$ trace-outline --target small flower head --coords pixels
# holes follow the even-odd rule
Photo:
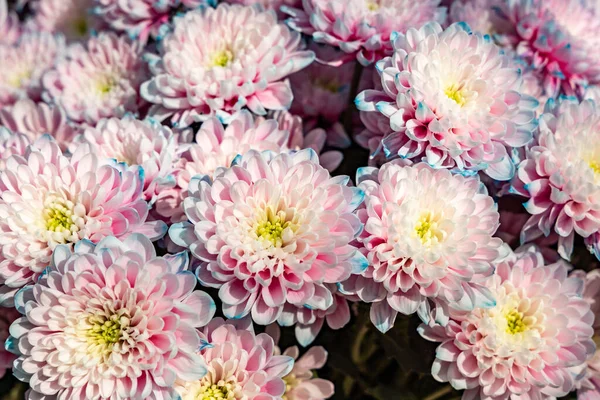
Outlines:
[[[583,285],[579,277],[567,277],[569,266],[562,261],[553,264],[545,265],[542,253],[533,245],[511,255],[497,266],[495,275],[487,283],[496,300],[496,306],[487,309],[477,308],[470,312],[454,314],[446,327],[422,325],[419,329],[422,336],[431,341],[441,342],[437,350],[432,372],[435,379],[442,382],[449,382],[455,389],[465,389],[464,398],[484,398],[495,400],[524,397],[543,399],[561,397],[573,390],[585,374],[586,360],[595,350],[592,334],[593,314],[587,301],[582,298]]]
[[[28,147],[31,143],[27,135],[15,133],[0,125],[0,172],[6,168],[6,162],[11,156],[15,155],[24,156]]]
[[[0,221],[0,305],[11,305],[16,291],[24,286],[35,282],[43,273],[56,246],[63,244],[71,246],[85,238],[95,243],[107,236],[125,237],[135,232],[142,233],[155,240],[163,236],[166,230],[164,222],[146,222],[149,207],[143,197],[143,171],[137,166],[121,170],[109,165],[103,165],[87,144],[79,146],[70,158],[65,157],[57,144],[45,135],[28,148],[23,156],[15,154],[6,160],[6,168],[0,172],[0,211],[3,217]]]
[[[90,35],[92,31],[100,26],[99,20],[92,14],[91,10],[94,0],[38,0],[31,3],[34,15],[30,22],[32,30],[55,33],[61,33],[69,40],[84,40]]]
[[[435,170],[423,163],[408,167],[405,162],[389,162],[379,170],[367,167],[359,169],[357,181],[366,194],[364,208],[359,209],[358,215],[365,227],[359,239],[370,265],[361,275],[354,275],[341,284],[341,292],[357,296],[363,301],[372,303],[371,318],[376,327],[384,332],[391,328],[398,312],[407,315],[417,312],[426,321],[431,314],[441,323],[447,322],[450,307],[469,311],[476,307],[489,307],[494,305],[493,297],[484,282],[493,272],[493,264],[503,256],[504,248],[501,239],[492,237],[498,227],[499,216],[492,198],[488,196],[478,179],[454,175],[446,170]],[[435,305],[432,312],[430,302]]]
[[[264,11],[260,7],[220,4],[216,9],[206,8],[189,12],[175,20],[173,31],[163,39],[161,56],[150,63],[154,77],[142,85],[142,96],[155,105],[150,113],[164,119],[169,116],[180,126],[187,126],[192,123],[216,115],[222,118],[228,118],[237,111],[246,107],[256,114],[263,115],[269,110],[289,109],[292,101],[292,93],[288,82],[283,80],[289,75],[307,66],[314,58],[313,52],[300,50],[300,35],[278,22],[274,11]],[[188,37],[203,37],[204,40],[189,41]]]
[[[89,39],[86,48],[77,48],[72,51],[67,58],[58,62],[55,67],[44,76],[44,87],[51,101],[61,106],[72,121],[82,124],[95,125],[101,118],[120,117],[127,112],[136,112],[140,106],[139,89],[140,85],[147,77],[146,65],[142,58],[142,45],[138,42],[131,42],[124,37],[119,37],[112,33],[103,33],[98,36]]]
[[[107,399],[122,400],[129,399],[178,400],[174,387],[176,381],[195,381],[206,374],[206,365],[196,351],[201,345],[201,338],[196,329],[206,325],[214,315],[215,305],[206,293],[193,290],[196,282],[193,274],[187,271],[187,253],[157,257],[153,244],[145,235],[135,234],[122,241],[112,237],[105,238],[96,245],[86,241],[77,245],[73,254],[69,247],[62,245],[56,248],[48,272],[35,284],[18,293],[16,306],[25,315],[13,324],[10,331],[14,345],[13,351],[20,355],[14,366],[19,378],[29,383],[34,396],[92,400]]]
[[[202,177],[192,179],[184,205],[189,222],[174,224],[169,233],[175,243],[190,249],[193,255],[201,261],[196,271],[199,279],[206,286],[218,288],[225,315],[230,318],[240,318],[250,314],[256,323],[266,325],[280,317],[286,305],[323,310],[329,309],[334,301],[331,290],[325,285],[346,279],[352,272],[366,268],[366,261],[351,244],[362,226],[352,212],[362,202],[363,192],[357,188],[347,187],[347,177],[331,177],[326,169],[320,166],[314,150],[304,150],[293,154],[250,151],[239,158],[231,168],[219,169],[213,179]]]
[[[507,147],[522,147],[531,141],[535,124],[537,100],[519,92],[521,81],[520,72],[493,42],[478,33],[471,33],[464,24],[455,24],[444,30],[435,22],[418,29],[410,29],[408,33],[396,35],[392,40],[394,55],[377,62],[377,70],[381,78],[382,90],[366,90],[357,97],[356,104],[361,111],[378,112],[388,118],[392,132],[382,138],[382,150],[387,158],[399,157],[424,161],[435,168],[453,168],[461,172],[483,170],[495,180],[509,180],[516,171],[507,151]]]

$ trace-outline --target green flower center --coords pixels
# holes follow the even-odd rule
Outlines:
[[[211,400],[226,399],[230,398],[229,395],[229,389],[225,386],[221,386],[213,384],[214,385],[203,387],[196,398],[199,400]]]
[[[461,90],[457,85],[454,84],[447,87],[444,92],[447,97],[452,100],[460,106],[464,106],[466,102],[464,95]]]
[[[314,82],[316,87],[318,87],[332,93],[336,93],[340,92],[340,91],[341,86],[337,83],[339,82],[331,81],[326,81],[322,79],[318,79]]]
[[[505,314],[505,318],[507,323],[506,331],[511,334],[515,334],[524,332],[529,329],[524,321],[524,317],[522,313],[516,310],[511,310]]]
[[[79,37],[84,37],[88,32],[88,23],[86,18],[84,17],[80,17],[82,18],[78,18],[74,21],[73,22],[72,29],[75,35]]]
[[[45,208],[43,212],[46,228],[49,231],[57,232],[70,231],[72,224],[73,226],[72,217],[72,207],[67,207],[70,205],[68,204],[55,203]]]

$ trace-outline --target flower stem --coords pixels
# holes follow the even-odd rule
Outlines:
[[[433,393],[425,398],[424,400],[437,400],[450,393],[453,391],[453,388],[449,385],[446,386]]]

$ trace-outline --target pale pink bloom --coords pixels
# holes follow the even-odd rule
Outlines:
[[[447,169],[435,170],[423,163],[406,167],[406,161],[399,160],[386,163],[380,170],[370,167],[359,168],[356,181],[366,194],[364,206],[356,213],[365,227],[358,240],[364,247],[363,252],[369,261],[369,267],[359,275],[354,275],[340,285],[342,293],[357,296],[360,300],[371,303],[371,320],[380,331],[385,332],[392,327],[398,313],[409,315],[416,312],[425,322],[432,316],[442,325],[448,321],[449,310],[453,308],[467,311],[477,307],[493,307],[494,299],[485,282],[493,273],[493,264],[507,253],[501,239],[493,237],[499,225],[499,215],[493,200],[477,178],[451,174]]]
[[[528,149],[525,160],[520,163],[513,183],[512,192],[530,198],[524,205],[531,216],[523,228],[522,238],[524,242],[531,241],[543,235],[548,236],[553,231],[559,235],[559,253],[567,260],[571,255],[575,233],[587,238],[600,230],[600,148],[597,144],[600,133],[600,114],[592,100],[587,100],[580,103],[565,100],[555,107],[547,107],[546,112],[539,118],[539,131],[535,145]]]
[[[4,44],[11,45],[17,42],[21,34],[21,27],[18,16],[15,12],[9,10],[7,3],[7,0],[0,0],[0,44]]]
[[[69,56],[59,62],[44,77],[43,83],[50,100],[63,108],[70,119],[78,123],[94,125],[102,118],[121,117],[127,112],[136,112],[140,106],[139,87],[147,77],[147,67],[142,57],[142,46],[140,42],[130,42],[126,37],[119,37],[112,33],[103,33],[98,36],[89,38],[85,48],[78,44],[69,52]]]
[[[45,103],[37,103],[28,99],[17,101],[14,105],[0,109],[0,123],[14,132],[22,133],[28,137],[32,143],[41,136],[47,134],[53,137],[63,151],[66,150],[73,140],[77,132],[75,128],[68,123],[64,111],[58,106],[52,106]]]
[[[184,208],[189,221],[172,225],[168,234],[176,244],[190,249],[194,256],[202,261],[196,272],[203,285],[218,288],[225,316],[229,318],[240,318],[250,314],[255,322],[262,325],[270,324],[281,317],[285,304],[326,311],[334,302],[333,294],[326,284],[339,282],[367,267],[367,261],[351,244],[362,228],[353,212],[363,200],[364,194],[360,189],[347,186],[349,178],[344,176],[331,177],[328,171],[319,165],[317,154],[310,148],[293,154],[250,151],[238,158],[232,168],[219,168],[213,177],[196,177],[189,183],[189,196],[184,201]]]
[[[377,62],[377,71],[381,76],[382,90],[367,90],[359,94],[355,102],[360,111],[378,112],[388,117],[392,132],[382,139],[382,150],[387,158],[400,157],[424,161],[436,168],[453,168],[466,173],[482,170],[496,180],[510,180],[516,171],[506,147],[523,147],[531,140],[535,126],[535,109],[538,104],[537,100],[519,92],[521,81],[519,70],[513,66],[511,58],[503,54],[498,47],[479,33],[471,33],[464,24],[455,24],[444,30],[436,23],[430,23],[417,30],[411,28],[406,34],[396,34],[392,39],[394,55]]]
[[[29,28],[32,30],[55,33],[63,33],[68,40],[84,40],[89,37],[93,30],[99,30],[101,27],[99,19],[90,11],[94,0],[37,0],[31,3],[31,7],[34,13],[33,17],[29,22]]]
[[[18,42],[13,45],[0,45],[0,65],[2,65],[2,72],[0,76],[0,108],[13,104],[20,99],[30,98],[35,101],[41,100],[42,88],[42,77],[53,65],[56,58],[61,56],[65,49],[65,42],[63,37],[46,33],[25,33],[20,38]]]
[[[200,332],[201,342],[199,354],[206,365],[208,372],[203,378],[194,382],[178,382],[177,388],[182,400],[213,399],[274,400],[281,400],[285,393],[286,385],[282,378],[291,372],[294,362],[293,358],[276,354],[276,349],[273,339],[265,333],[255,335],[250,321],[225,321],[220,318],[215,318]]]
[[[5,349],[5,344],[9,336],[9,327],[15,320],[21,316],[17,310],[13,308],[0,308],[0,378],[4,377],[6,373],[12,369],[14,361],[17,357]]]
[[[301,9],[286,7],[282,10],[292,16],[288,23],[292,28],[311,36],[315,42],[327,44],[339,48],[353,58],[355,54],[357,59],[362,65],[367,65],[392,54],[394,50],[390,40],[396,32],[404,33],[410,28],[419,27],[428,22],[433,21],[440,23],[444,23],[446,19],[446,7],[439,7],[440,0],[423,0],[419,1],[407,0],[303,0]],[[347,61],[350,57],[345,57],[340,61]]]
[[[339,330],[346,326],[350,321],[351,316],[348,301],[348,296],[341,294],[335,284],[329,283],[324,286],[333,294],[333,301],[329,307],[325,310],[302,306],[298,306],[291,304],[286,304],[281,315],[277,320],[277,323],[282,326],[295,326],[295,336],[299,344],[304,347],[310,345],[317,337],[325,323],[331,330]]]
[[[142,234],[135,234],[122,241],[113,237],[107,237],[95,245],[88,241],[79,242],[72,253],[71,247],[63,245],[56,247],[49,270],[36,284],[20,291],[16,297],[17,309],[25,315],[11,325],[10,332],[14,347],[10,349],[20,356],[14,365],[16,377],[30,384],[28,399],[107,399],[116,400],[137,399],[174,400],[179,398],[174,388],[175,381],[197,381],[208,371],[202,357],[196,353],[203,341],[196,329],[208,324],[215,312],[215,304],[207,293],[194,290],[196,279],[187,269],[189,259],[186,252],[158,257],[151,241]]]
[[[541,252],[533,245],[511,255],[497,266],[495,274],[487,283],[496,300],[496,306],[487,309],[477,308],[471,312],[454,314],[446,327],[421,325],[418,330],[425,339],[436,342],[440,342],[432,368],[433,377],[440,382],[449,382],[455,389],[464,390],[462,400],[554,399],[565,395],[576,387],[585,374],[586,360],[595,350],[592,325],[594,317],[586,300],[582,299],[583,283],[580,278],[567,276],[570,266],[563,261],[545,266]]]
[[[112,159],[118,163],[123,163],[130,166],[137,165],[142,166],[144,173],[144,183],[143,187],[145,200],[153,202],[161,191],[175,187],[174,166],[177,156],[178,136],[167,127],[150,121],[141,121],[129,114],[120,119],[114,118],[100,120],[96,126],[85,129],[81,139],[90,144],[98,157]]]
[[[331,397],[334,393],[334,387],[333,383],[327,380],[315,377],[316,370],[320,369],[325,365],[328,355],[326,349],[321,346],[315,346],[308,349],[303,355],[299,357],[300,352],[297,346],[293,346],[286,349],[282,354],[291,357],[295,360],[293,369],[283,379],[286,385],[286,389],[283,399],[288,400],[323,400]],[[275,350],[275,354],[281,354],[281,350],[277,345],[280,338],[280,328],[275,324],[267,326],[266,331],[273,339],[276,345]]]
[[[505,0],[456,0],[451,3],[448,19],[449,23],[463,22],[468,24],[470,28],[474,31],[493,36],[499,34],[512,30],[512,24],[508,23],[499,12],[499,8],[503,6]]]
[[[150,63],[154,77],[142,85],[142,97],[155,104],[150,113],[160,121],[170,116],[172,122],[184,127],[215,115],[227,119],[233,113],[247,106],[254,114],[265,115],[268,110],[289,109],[293,98],[289,83],[285,78],[310,64],[314,58],[312,51],[303,51],[299,49],[301,37],[297,32],[292,32],[284,25],[277,22],[277,17],[273,11],[263,11],[258,7],[221,4],[215,9],[209,7],[189,12],[175,20],[172,33],[168,34],[161,43],[162,54]],[[192,36],[203,40],[188,40]]]
[[[6,161],[13,155],[24,156],[28,146],[30,145],[30,139],[25,135],[11,132],[10,130],[0,125],[0,171],[4,170],[6,166]]]
[[[260,119],[255,120],[250,112],[244,110],[233,115],[230,123],[225,127],[218,118],[213,117],[203,123],[196,134],[194,143],[183,143],[178,146],[177,153],[179,157],[175,164],[173,172],[176,180],[176,187],[160,192],[155,205],[155,209],[158,214],[174,222],[186,220],[181,202],[187,195],[190,180],[196,176],[208,176],[212,177],[217,169],[229,167],[236,156],[243,154],[252,149],[260,151],[270,150],[276,153],[289,150],[288,144],[290,135],[288,131],[279,129],[277,121]]]
[[[250,6],[256,4],[261,5],[264,9],[276,11],[278,16],[281,20],[285,19],[288,16],[280,10],[282,6],[295,7],[301,7],[302,3],[302,0],[223,0],[224,3],[245,5]]]
[[[555,97],[562,93],[581,96],[588,84],[596,84],[600,82],[600,58],[596,50],[600,44],[600,5],[597,1],[581,0],[508,0],[500,8],[499,13],[513,29],[506,32],[503,40],[511,45],[520,56],[524,57],[541,76],[545,92],[551,97]]]
[[[84,238],[96,242],[107,236],[126,237],[135,232],[143,233],[155,241],[166,233],[166,225],[161,222],[146,222],[149,207],[143,196],[143,171],[137,166],[121,170],[109,165],[103,165],[88,144],[79,145],[70,159],[65,157],[57,144],[46,136],[29,146],[24,156],[14,155],[6,160],[6,168],[0,172],[0,290],[0,305],[11,306],[15,292],[26,285],[36,282],[48,264],[53,250],[59,244],[73,245]]]
[[[578,270],[572,274],[584,280],[585,284],[583,292],[583,298],[587,300],[595,317],[594,323],[595,337],[596,345],[600,344],[600,270],[594,270],[586,274],[585,272]],[[577,393],[578,400],[600,400],[600,351],[598,348],[593,357],[589,359],[587,363],[588,367],[586,376],[579,385]]]

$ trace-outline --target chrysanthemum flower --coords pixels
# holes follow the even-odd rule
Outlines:
[[[60,244],[72,245],[85,238],[97,242],[107,236],[125,237],[135,232],[143,233],[154,240],[163,236],[167,226],[161,222],[146,222],[149,206],[143,198],[143,171],[137,166],[121,171],[109,165],[102,165],[87,143],[78,147],[71,158],[66,158],[56,143],[44,137],[28,148],[24,156],[13,155],[6,162],[6,168],[0,172],[0,294],[0,304],[4,306],[11,305],[16,291],[25,285],[35,282],[49,263],[53,249]]]
[[[36,103],[28,99],[24,99],[17,102],[12,106],[0,109],[0,123],[14,132],[20,133],[26,135],[32,143],[43,135],[47,134],[53,137],[63,151],[71,144],[77,132],[67,121],[64,111],[58,106],[53,106],[43,103]]]
[[[511,59],[501,53],[500,49],[479,33],[471,33],[464,24],[455,24],[444,30],[436,23],[430,23],[418,30],[411,29],[405,34],[397,34],[393,39],[394,55],[377,62],[377,70],[381,76],[383,90],[366,90],[357,97],[356,104],[361,111],[379,112],[389,118],[390,127],[394,132],[384,137],[382,144],[386,156],[422,160],[436,168],[455,168],[461,171],[483,170],[495,180],[509,180],[513,176],[515,168],[507,152],[507,147],[522,147],[530,141],[535,127],[535,109],[538,104],[536,99],[518,92],[522,82],[518,69],[511,66]]]
[[[340,294],[337,285],[328,283],[324,286],[333,294],[333,301],[327,309],[316,309],[304,306],[298,306],[291,304],[286,304],[281,315],[277,320],[277,323],[282,326],[295,326],[295,335],[296,339],[301,346],[306,347],[312,343],[320,332],[326,322],[329,329],[336,330],[341,329],[350,322],[350,309],[348,303],[348,296]]]
[[[471,312],[454,315],[446,327],[421,325],[419,331],[424,338],[440,343],[432,369],[433,376],[436,380],[449,383],[456,389],[464,389],[463,399],[552,399],[566,395],[585,376],[586,360],[595,350],[592,334],[593,313],[585,299],[581,298],[583,287],[582,281],[576,277],[567,277],[569,266],[562,261],[544,266],[543,256],[534,245],[515,253],[498,265],[494,277],[487,282],[496,300],[496,306],[486,309],[478,308]]]
[[[292,101],[292,93],[288,82],[283,80],[289,75],[302,69],[314,60],[313,52],[299,50],[301,35],[278,23],[274,11],[262,11],[260,7],[220,4],[216,9],[208,8],[189,12],[174,21],[173,32],[165,37],[162,44],[162,56],[150,64],[154,77],[142,85],[142,96],[155,105],[150,113],[160,120],[170,116],[180,126],[187,126],[194,121],[203,120],[214,114],[225,118],[244,107],[259,115],[265,115],[266,111],[288,109]],[[188,40],[192,36],[203,40]]]
[[[32,391],[28,398],[88,399],[92,400],[107,399],[121,400],[132,399],[172,400],[179,398],[174,388],[175,381],[194,381],[200,379],[207,371],[206,365],[196,352],[203,342],[196,329],[207,324],[215,313],[215,304],[205,292],[194,291],[196,280],[192,273],[187,271],[188,257],[186,252],[158,258],[151,240],[140,234],[135,234],[122,241],[112,237],[105,238],[95,245],[88,241],[79,242],[73,254],[68,246],[63,245],[56,247],[49,270],[36,284],[20,291],[17,297],[17,307],[24,315],[10,327],[14,348],[10,348],[20,356],[14,365],[16,376],[30,385]]]
[[[98,18],[91,12],[94,0],[38,0],[31,3],[34,14],[30,23],[33,30],[55,33],[63,33],[68,40],[84,40],[95,30],[101,26]]]
[[[600,82],[600,58],[596,50],[600,42],[600,4],[595,1],[567,0],[512,0],[504,3],[501,9],[501,15],[514,28],[507,35],[506,41],[511,43],[518,54],[526,59],[542,76],[544,88],[550,97],[555,97],[561,93],[581,96],[587,84],[596,84]]]
[[[249,6],[257,4],[261,5],[264,9],[277,11],[276,12],[279,18],[280,19],[285,19],[287,16],[281,9],[282,6],[295,7],[301,7],[302,3],[302,0],[223,0],[223,2],[231,4],[237,4]]]
[[[7,371],[11,370],[16,356],[5,349],[5,343],[9,335],[9,327],[16,319],[20,317],[20,313],[14,308],[1,308],[0,311],[0,378],[4,377]]]
[[[373,304],[371,308],[371,321],[384,333],[392,327],[398,312],[407,315],[417,312],[424,321],[432,315],[442,324],[448,321],[449,308],[471,310],[476,307],[489,307],[494,305],[494,298],[484,283],[493,272],[493,263],[499,260],[506,252],[501,239],[493,237],[498,227],[499,215],[492,199],[478,179],[454,175],[447,170],[433,170],[424,163],[405,167],[406,161],[394,161],[384,165],[380,170],[368,167],[358,169],[357,182],[366,194],[364,206],[356,213],[365,227],[358,240],[365,246],[363,250],[369,261],[369,267],[360,275],[354,275],[341,284],[341,291]]]
[[[347,186],[348,177],[331,177],[326,169],[320,166],[315,151],[308,149],[292,154],[259,153],[253,150],[241,156],[231,168],[217,170],[213,181],[208,177],[192,179],[189,186],[189,197],[184,200],[184,208],[189,221],[172,225],[169,232],[171,238],[176,244],[189,248],[193,255],[202,262],[196,272],[200,281],[206,286],[218,288],[225,316],[229,318],[240,318],[250,314],[256,323],[266,325],[275,321],[281,314],[286,304],[326,311],[334,302],[332,292],[325,284],[339,282],[366,267],[366,259],[350,244],[362,228],[353,212],[362,201],[364,194],[360,189]]]
[[[136,112],[139,106],[139,88],[141,84],[147,77],[146,63],[142,60],[142,45],[138,42],[131,43],[124,37],[119,37],[111,33],[104,33],[88,40],[86,49],[78,48],[71,52],[67,58],[58,62],[56,66],[44,76],[44,86],[51,100],[62,107],[70,119],[78,123],[85,123],[94,126],[101,118],[120,117],[127,112]]]
[[[233,322],[225,321],[220,318],[214,318],[201,332],[201,344],[199,354],[206,364],[208,372],[203,378],[194,382],[180,383],[177,388],[182,400],[236,399],[253,400],[272,400],[284,398],[286,384],[282,378],[291,372],[295,360],[290,357],[275,354],[275,345],[272,338],[265,333],[255,335],[251,324],[242,327],[240,321]]]
[[[5,170],[6,162],[11,156],[16,155],[24,156],[26,152],[27,148],[30,144],[29,138],[23,134],[15,133],[0,125],[0,171]]]
[[[114,118],[100,120],[96,127],[85,129],[82,139],[91,145],[98,157],[113,159],[117,162],[131,166],[138,165],[142,167],[144,172],[144,196],[147,201],[153,201],[161,191],[175,187],[174,166],[177,156],[178,136],[167,127],[150,121],[141,121],[129,114],[121,119]]]
[[[9,10],[7,3],[7,0],[0,0],[0,45],[11,45],[17,42],[21,34],[21,26],[17,14]]]
[[[42,76],[53,64],[56,58],[65,51],[64,37],[45,33],[27,33],[22,35],[17,43],[13,45],[0,45],[0,62],[2,69],[0,76],[0,107],[13,104],[20,99],[29,98],[36,101],[41,98],[42,90]]]
[[[291,357],[295,360],[293,369],[283,379],[286,385],[286,389],[283,399],[288,400],[323,400],[331,397],[334,393],[334,387],[333,383],[327,380],[315,377],[316,370],[320,369],[325,365],[328,355],[326,349],[321,346],[315,346],[308,349],[303,355],[299,357],[300,352],[297,346],[292,346],[283,351],[283,355]],[[281,354],[281,350],[277,345],[280,338],[280,329],[275,323],[266,327],[266,333],[272,337],[275,343],[275,354]]]
[[[449,23],[463,22],[468,24],[471,28],[474,31],[493,36],[499,34],[512,31],[513,25],[506,21],[503,17],[500,11],[504,5],[504,0],[456,0],[451,3],[448,19]]]
[[[301,9],[285,7],[282,9],[293,17],[287,22],[292,28],[309,35],[318,43],[323,43],[339,48],[344,52],[355,56],[361,64],[367,65],[392,54],[394,50],[391,45],[390,40],[394,32],[404,32],[413,27],[419,27],[428,22],[433,21],[444,24],[446,17],[446,8],[439,6],[441,0],[424,0],[416,2],[411,0],[303,0]]]
[[[600,136],[600,115],[594,102],[587,100],[579,104],[566,100],[554,107],[547,107],[547,112],[540,117],[537,141],[527,152],[526,159],[519,164],[518,173],[514,179],[512,191],[530,198],[524,205],[527,211],[532,215],[523,228],[522,238],[523,242],[531,241],[543,235],[548,236],[553,229],[559,236],[559,251],[561,256],[568,259],[571,254],[575,232],[585,238],[600,230],[600,148],[597,144]]]

